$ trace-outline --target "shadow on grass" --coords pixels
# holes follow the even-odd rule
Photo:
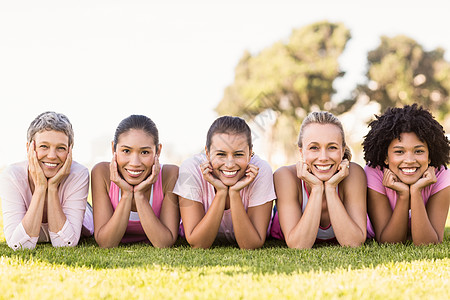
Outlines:
[[[304,272],[321,270],[330,271],[341,268],[359,269],[366,267],[372,267],[391,262],[408,262],[418,260],[430,260],[441,259],[450,257],[450,228],[447,227],[443,244],[417,247],[410,243],[391,245],[381,245],[373,241],[367,241],[363,246],[356,248],[341,247],[337,245],[322,245],[306,250],[288,249],[283,241],[269,239],[261,250],[241,250],[235,245],[214,244],[211,249],[191,249],[185,240],[179,239],[173,247],[166,249],[158,249],[146,244],[123,245],[112,249],[102,249],[98,247],[93,238],[85,239],[76,248],[54,248],[49,244],[39,244],[35,250],[13,251],[4,242],[0,243],[0,253],[2,257],[8,257],[26,262],[33,260],[74,267],[89,267],[95,269],[126,268],[150,268],[157,265],[167,268],[180,268],[186,271],[206,267],[238,267],[236,272],[247,273],[277,273],[288,274],[299,271]]]

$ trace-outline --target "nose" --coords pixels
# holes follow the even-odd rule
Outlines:
[[[234,158],[229,156],[225,161],[225,166],[228,168],[230,168],[234,166]]]
[[[50,147],[48,152],[47,155],[48,158],[55,158],[57,157],[56,152],[57,154],[56,148],[52,147]]]
[[[326,150],[327,149],[322,148],[320,151],[319,156],[319,160],[327,160],[328,158],[328,154]]]
[[[140,160],[139,156],[140,155],[134,154],[130,156],[130,159],[129,164],[133,166],[139,166],[140,164]]]
[[[407,152],[405,158],[405,162],[415,162],[416,160],[414,153],[410,152]]]

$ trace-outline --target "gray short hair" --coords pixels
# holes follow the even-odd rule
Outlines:
[[[31,123],[28,129],[27,134],[27,139],[30,144],[36,134],[45,130],[52,130],[61,132],[65,133],[68,137],[69,141],[69,146],[73,145],[74,137],[74,132],[71,124],[69,120],[64,114],[58,113],[51,111],[47,111],[37,116]]]

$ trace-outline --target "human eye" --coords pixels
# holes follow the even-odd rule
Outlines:
[[[146,150],[144,150],[140,152],[142,153],[140,154],[146,155],[150,154],[150,151]]]
[[[318,150],[319,149],[318,146],[310,146],[309,149],[312,150]]]
[[[47,149],[48,147],[49,146],[45,145],[41,144],[43,145],[39,145],[39,148],[43,149]]]
[[[403,150],[395,150],[394,153],[397,154],[403,154],[404,153]]]
[[[128,149],[122,149],[122,152],[126,154],[130,153],[130,150]]]
[[[420,149],[416,150],[417,155],[418,154],[422,154],[426,152],[422,149]]]

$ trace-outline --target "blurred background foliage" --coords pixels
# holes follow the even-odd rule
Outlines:
[[[303,118],[312,111],[327,110],[338,116],[343,121],[347,136],[347,140],[360,163],[362,155],[360,145],[368,123],[373,117],[391,106],[400,106],[417,102],[430,110],[441,124],[449,121],[450,103],[449,99],[450,85],[450,63],[444,59],[445,50],[439,48],[426,52],[419,43],[406,36],[385,37],[381,35],[379,47],[367,53],[367,70],[365,82],[357,85],[348,99],[332,99],[336,91],[333,86],[335,80],[345,75],[345,71],[340,68],[339,59],[351,37],[350,30],[342,23],[332,23],[323,21],[293,30],[287,41],[278,41],[256,54],[245,52],[236,66],[234,81],[225,89],[223,98],[215,109],[218,114],[242,116],[251,124],[263,129],[264,133],[255,136],[263,137],[266,158],[274,167],[297,161],[297,136]]]

